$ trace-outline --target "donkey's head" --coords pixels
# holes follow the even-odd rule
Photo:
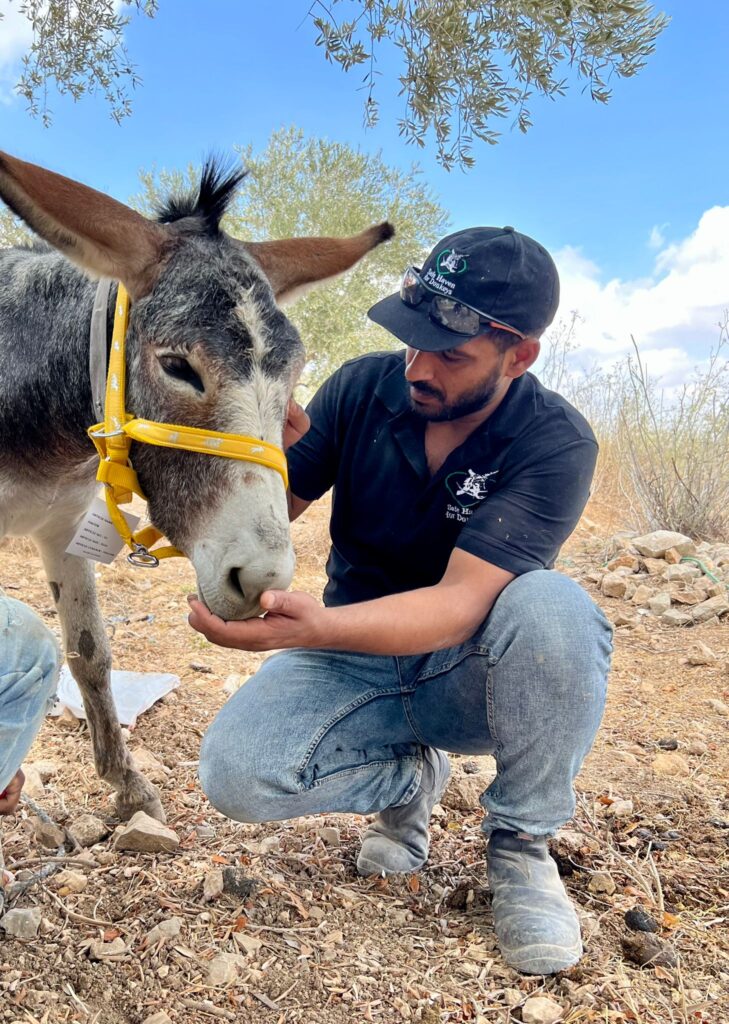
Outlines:
[[[278,306],[293,293],[345,271],[393,232],[386,223],[345,239],[316,238],[245,244],[221,232],[218,223],[243,176],[241,172],[224,173],[211,162],[204,168],[198,194],[169,201],[155,223],[109,197],[46,170],[0,153],[0,197],[42,237],[91,274],[122,280],[133,300],[128,335],[128,409],[140,418],[246,435],[281,446],[287,404],[305,359],[299,334]],[[135,444],[132,455],[154,524],[194,562],[201,598],[222,618],[244,618],[259,612],[259,595],[267,588],[287,588],[293,575],[294,559],[289,536],[286,494],[282,477],[271,468],[225,458]]]

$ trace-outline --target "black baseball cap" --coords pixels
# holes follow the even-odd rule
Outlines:
[[[559,276],[553,260],[545,248],[533,239],[508,227],[476,227],[453,233],[441,240],[431,252],[418,274],[425,288],[425,300],[414,306],[408,304],[397,294],[389,296],[374,305],[368,312],[369,319],[383,327],[408,346],[425,351],[440,351],[455,347],[484,332],[482,327],[469,336],[449,330],[430,319],[428,295],[439,295],[479,311],[484,319],[510,327],[523,336],[538,336],[553,320],[559,304]]]

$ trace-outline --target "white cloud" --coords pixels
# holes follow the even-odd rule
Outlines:
[[[653,225],[650,233],[648,243],[649,248],[657,250],[662,248],[666,242],[665,230],[669,224]]]
[[[628,280],[617,278],[603,280],[600,270],[580,249],[566,247],[555,255],[562,283],[561,316],[565,319],[573,309],[581,315],[573,333],[583,358],[607,364],[631,351],[633,335],[650,362],[652,371],[664,375],[667,384],[704,360],[719,338],[718,325],[729,302],[729,206],[716,206],[703,213],[695,230],[682,240],[667,245],[664,240],[656,255],[652,274],[647,278]]]

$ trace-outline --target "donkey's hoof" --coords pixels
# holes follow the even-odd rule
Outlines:
[[[166,823],[166,814],[155,786],[150,786],[151,793],[139,794],[117,793],[114,800],[117,813],[121,820],[129,820],[136,812],[141,811],[161,822]]]

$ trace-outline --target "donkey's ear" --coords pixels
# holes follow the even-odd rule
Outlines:
[[[133,299],[139,299],[151,291],[157,278],[165,248],[170,236],[166,229],[106,195],[55,173],[0,152],[0,198],[39,235],[86,271],[95,276],[105,276],[122,281]]]
[[[322,237],[298,238],[258,243],[245,243],[245,247],[260,265],[269,281],[279,304],[290,302],[314,285],[337,276],[349,269],[371,250],[392,237],[395,232],[390,222],[383,222],[353,236],[344,238]]]

